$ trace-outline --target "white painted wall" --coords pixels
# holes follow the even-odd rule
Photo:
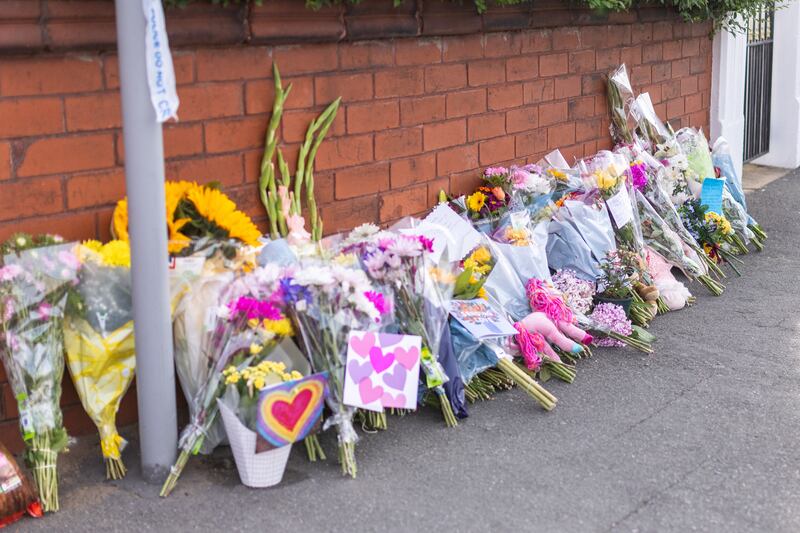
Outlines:
[[[757,164],[786,168],[795,168],[800,166],[800,2],[795,0],[775,12],[772,92],[771,103],[770,138],[770,149],[767,154],[753,161]]]
[[[742,172],[744,129],[744,105],[747,37],[744,33],[734,34],[727,31],[721,31],[715,35],[713,45],[712,82],[710,109],[710,142],[714,142],[720,136],[724,136],[728,141],[731,148],[731,154],[740,176]]]

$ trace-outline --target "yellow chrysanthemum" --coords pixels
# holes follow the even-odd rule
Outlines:
[[[130,261],[131,261],[129,244],[127,242],[120,240],[113,240],[101,246],[100,255],[104,264],[110,266],[115,266],[130,267]]]
[[[100,253],[103,247],[103,245],[100,241],[96,240],[87,240],[82,243],[82,246],[96,253]]]
[[[723,234],[728,235],[734,233],[731,225],[727,218],[716,213],[712,212],[705,213],[705,219],[716,224]]]
[[[563,171],[553,168],[551,168],[547,170],[548,175],[549,174],[554,178],[560,181],[567,181],[567,177],[565,173]]]
[[[244,213],[238,210],[234,202],[219,190],[207,187],[196,187],[188,191],[187,198],[195,207],[200,215],[226,231],[230,238],[236,239],[252,246],[258,246],[261,233],[249,217]]]
[[[486,300],[487,298],[487,292],[486,290],[483,286],[479,288],[477,295],[477,297]]]
[[[285,337],[293,335],[293,331],[291,323],[289,320],[284,318],[285,319],[275,320],[264,319],[263,324],[264,328],[268,331],[272,332],[277,336],[281,336]]]
[[[479,212],[483,207],[485,203],[486,199],[486,195],[479,191],[478,191],[468,196],[466,200],[467,206],[469,209],[475,212]]]

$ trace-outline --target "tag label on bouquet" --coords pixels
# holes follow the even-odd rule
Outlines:
[[[725,178],[715,178],[707,177],[703,180],[700,198],[701,204],[707,207],[707,212],[712,212],[721,215],[723,214],[722,207],[722,201],[723,189],[725,182]]]
[[[484,339],[516,335],[517,331],[509,321],[495,310],[484,299],[474,299],[470,300],[451,300],[450,314],[459,322],[477,339]]]
[[[12,463],[9,460],[5,454],[0,453],[0,494],[8,493],[21,486],[22,485],[22,481],[18,474],[16,469]]]
[[[205,258],[193,256],[191,257],[173,257],[170,259],[169,268],[179,274],[188,274],[196,276],[201,275],[205,262]]]
[[[329,393],[327,371],[304,377],[300,379],[278,384],[262,390],[259,396],[256,424],[258,433],[267,443],[276,448],[297,442],[307,437],[318,424],[321,417],[325,399]]]
[[[449,261],[457,261],[462,259],[481,242],[481,235],[471,224],[456,213],[445,203],[439,203],[423,221],[422,227],[431,227],[444,236]]]
[[[621,228],[633,220],[633,215],[632,207],[630,197],[628,193],[627,188],[623,185],[617,193],[610,198],[606,200],[607,207],[618,229]]]
[[[344,391],[344,404],[382,413],[384,408],[416,409],[421,355],[421,336],[358,331],[353,330],[349,334]]]
[[[33,424],[32,416],[28,404],[28,398],[25,393],[21,393],[16,396],[18,407],[19,424],[22,432],[23,440],[27,441],[32,439],[35,435],[35,430]]]
[[[176,120],[179,101],[176,90],[175,74],[165,24],[165,19],[161,0],[142,0],[143,11],[146,19],[146,32],[145,39],[147,79],[150,92],[151,102],[155,111],[157,122],[162,123],[172,118]]]

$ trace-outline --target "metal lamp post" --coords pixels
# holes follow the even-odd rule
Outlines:
[[[115,0],[120,83],[125,151],[125,169],[128,204],[136,352],[136,371],[142,475],[148,482],[162,482],[175,458],[177,443],[177,425],[172,335],[170,311],[164,181],[164,167],[162,129],[151,103],[147,78],[145,44],[145,19],[141,0]]]

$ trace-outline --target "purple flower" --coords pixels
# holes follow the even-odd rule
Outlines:
[[[506,175],[509,172],[507,168],[500,166],[496,167],[490,167],[486,168],[484,172],[484,176],[489,177],[498,177]]]
[[[365,297],[374,305],[376,309],[381,315],[385,315],[389,312],[391,307],[389,303],[385,298],[383,294],[375,291],[372,290],[364,292]]]
[[[621,306],[611,303],[601,303],[596,306],[590,316],[595,322],[604,328],[622,335],[630,335],[632,331],[631,323],[625,314],[624,310]],[[622,342],[608,337],[597,339],[596,344],[599,346],[620,347],[625,345]]]
[[[22,269],[19,265],[15,264],[10,264],[0,269],[0,281],[10,281],[17,277],[18,275],[22,273]]]
[[[295,303],[301,301],[309,301],[311,298],[310,292],[307,287],[301,285],[295,284],[293,278],[287,277],[280,280],[279,285],[279,291],[283,298],[285,303]]]
[[[42,320],[48,320],[52,314],[53,307],[50,303],[46,302],[42,302],[38,308],[38,312]]]
[[[423,247],[424,250],[430,253],[433,252],[433,243],[432,239],[430,239],[424,236],[420,235],[418,238]]]

